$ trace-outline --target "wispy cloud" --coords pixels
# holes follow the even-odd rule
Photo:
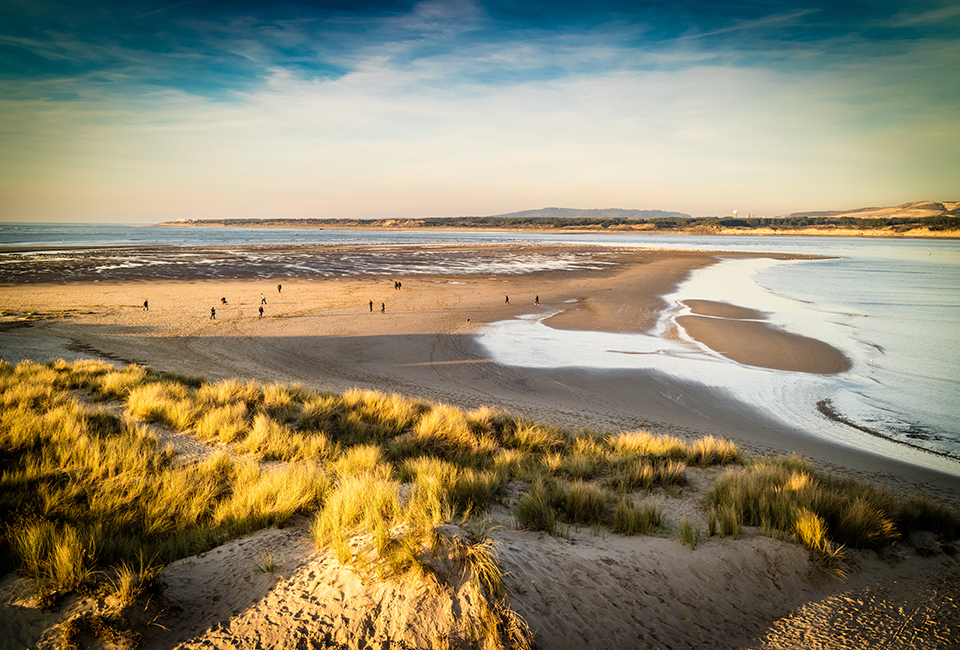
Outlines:
[[[766,29],[770,27],[793,23],[799,18],[821,10],[814,8],[785,13],[780,13],[749,20],[740,20],[730,25],[703,32],[688,33],[677,38],[678,41],[686,40],[701,39],[720,35]]]
[[[131,20],[137,20],[154,15],[189,4],[193,4],[201,0],[184,0],[184,1],[172,4],[132,17]]]
[[[916,27],[941,25],[945,22],[960,16],[960,4],[952,3],[946,6],[919,12],[907,10],[901,11],[886,20],[881,21],[877,24],[889,27]]]

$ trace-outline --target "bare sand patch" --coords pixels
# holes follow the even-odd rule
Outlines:
[[[676,317],[677,321],[690,336],[725,357],[746,365],[782,370],[820,374],[833,374],[850,370],[851,363],[841,351],[821,341],[781,330],[764,322],[691,315]]]

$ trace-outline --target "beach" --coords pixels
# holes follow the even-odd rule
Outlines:
[[[841,445],[793,428],[724,393],[661,373],[623,369],[525,368],[496,362],[475,336],[495,323],[538,314],[549,328],[570,331],[651,333],[666,306],[665,300],[693,270],[708,268],[722,259],[717,253],[548,245],[490,245],[371,250],[344,246],[313,251],[353,262],[362,271],[310,278],[271,273],[267,261],[247,269],[225,250],[224,277],[214,278],[182,268],[178,280],[140,268],[95,280],[93,275],[36,275],[31,281],[5,284],[0,301],[0,355],[5,361],[98,358],[215,380],[227,378],[300,383],[315,390],[341,391],[356,387],[471,408],[491,406],[575,430],[586,428],[606,434],[643,429],[690,439],[707,434],[731,439],[753,454],[800,454],[828,471],[873,482],[900,494],[922,494],[957,508],[960,503],[960,481],[955,476]],[[884,613],[891,607],[924,613],[929,635],[903,647],[935,647],[956,632],[957,611],[941,597],[956,591],[957,563],[946,556],[930,560],[906,554],[893,563],[863,556],[848,583],[809,577],[813,570],[803,548],[758,535],[742,540],[709,541],[694,552],[669,539],[602,538],[580,530],[566,541],[513,530],[508,513],[495,511],[512,604],[538,634],[539,647],[792,647],[804,628],[815,629],[827,639],[832,628],[847,645],[822,644],[816,647],[864,647],[879,639],[895,639],[898,622]],[[771,369],[826,374],[844,371],[850,360],[829,344],[765,324],[763,314],[732,304],[690,299],[689,314],[676,319],[689,337],[737,363]],[[234,605],[165,637],[166,647],[225,647],[210,642],[211,620],[250,648],[266,638],[257,622],[272,615],[263,609],[289,581],[263,586],[253,605]],[[291,541],[287,579],[296,582],[326,561]],[[871,629],[847,630],[834,614],[841,611],[878,621]],[[407,265],[383,263],[406,254],[421,260],[462,260],[462,264]],[[309,620],[309,606],[280,627]],[[556,565],[572,567],[563,577],[551,572]],[[695,504],[676,505],[702,517]],[[357,261],[371,258],[378,262],[365,268]],[[661,334],[682,341],[679,330]]]

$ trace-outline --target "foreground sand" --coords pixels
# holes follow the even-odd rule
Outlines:
[[[11,314],[3,319],[0,358],[100,357],[216,379],[230,377],[299,382],[318,389],[372,388],[469,407],[492,405],[562,425],[608,431],[647,429],[684,436],[722,434],[757,452],[799,452],[827,468],[875,481],[905,493],[920,492],[955,505],[960,503],[960,486],[955,478],[831,444],[762,417],[750,407],[703,388],[649,373],[514,369],[496,364],[474,343],[472,335],[483,324],[545,309],[562,309],[547,322],[556,328],[646,332],[664,306],[662,299],[691,270],[717,261],[704,252],[605,252],[611,266],[603,271],[546,272],[524,275],[373,276],[311,280],[291,278],[11,285],[3,288],[0,309]],[[853,577],[845,584],[817,573],[802,548],[750,532],[741,540],[707,540],[694,551],[672,539],[599,537],[573,530],[568,538],[546,538],[516,530],[506,509],[493,512],[512,604],[535,629],[540,647],[765,647],[937,647],[958,642],[958,566],[950,557],[918,558],[905,551],[882,560],[871,554],[857,555]],[[182,603],[182,612],[144,647],[278,647],[303,637],[341,642],[353,647],[389,638],[390,619],[423,605],[375,590],[312,549],[306,531],[296,527],[234,542],[199,559],[187,559],[165,570],[169,599]],[[690,305],[696,314],[724,318],[723,326],[691,334],[709,344],[753,354],[737,323],[751,323],[753,337],[779,337],[752,314],[715,304]],[[56,619],[8,604],[0,614],[0,629],[12,630],[4,647],[29,647]],[[783,368],[782,349],[818,363],[842,363],[826,348],[813,355],[797,350],[807,341],[780,340],[775,354],[750,358],[758,365]],[[700,504],[688,495],[662,495],[669,518],[706,520]],[[280,559],[277,576],[257,575],[253,566],[266,546]],[[261,291],[267,298],[263,320],[257,318]],[[850,629],[849,615],[871,624]],[[18,588],[9,578],[4,601]],[[201,444],[184,453],[204,454]],[[29,311],[40,321],[20,320]]]

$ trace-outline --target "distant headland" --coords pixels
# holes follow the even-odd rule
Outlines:
[[[729,216],[694,217],[680,212],[612,208],[602,209],[584,209],[553,207],[488,216],[467,216],[412,218],[352,219],[336,218],[181,219],[157,224],[162,226],[233,227],[274,227],[352,229],[481,229],[637,232],[656,234],[740,235],[812,235],[882,237],[960,237],[960,202],[919,201],[888,207],[868,207],[850,210],[799,212],[774,217],[738,216],[736,212]]]

